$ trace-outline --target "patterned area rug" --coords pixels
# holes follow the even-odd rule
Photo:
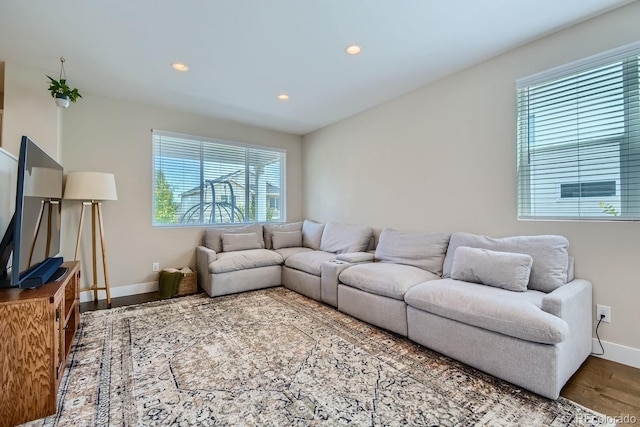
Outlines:
[[[61,383],[58,414],[29,424],[35,426],[87,426],[218,425],[267,426],[356,425],[487,426],[561,426],[596,425],[602,417],[566,399],[551,401],[496,379],[404,339],[358,321],[335,310],[280,287],[213,299],[203,294],[115,309],[84,313],[68,369]]]

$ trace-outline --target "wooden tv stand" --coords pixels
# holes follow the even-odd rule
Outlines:
[[[16,288],[0,289],[0,426],[11,426],[47,416],[55,413],[57,406],[57,392],[74,336],[80,322],[79,304],[80,266],[79,261],[65,262],[62,266],[68,268],[68,272],[59,281],[45,284],[39,288],[25,290]]]

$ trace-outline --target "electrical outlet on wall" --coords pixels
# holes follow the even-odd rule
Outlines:
[[[606,306],[598,304],[597,307],[597,314],[596,319],[599,321],[604,314],[604,318],[602,318],[603,323],[604,322],[609,323],[611,322],[611,310],[609,306]]]
[[[152,265],[152,271],[154,272],[158,272],[160,271],[160,267],[159,262],[154,262]]]

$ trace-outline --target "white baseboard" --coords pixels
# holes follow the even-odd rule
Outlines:
[[[152,282],[142,283],[115,287],[111,287],[110,290],[111,298],[140,294],[144,293],[155,292],[159,290],[159,286],[157,281]],[[80,296],[80,302],[86,302],[93,301],[93,291],[81,291]],[[102,299],[106,300],[106,291],[98,291],[98,300]]]
[[[605,351],[604,355],[598,356],[604,359],[612,361],[640,369],[640,349],[625,346],[605,341],[601,341]],[[596,338],[593,339],[592,352],[601,354],[602,350]]]

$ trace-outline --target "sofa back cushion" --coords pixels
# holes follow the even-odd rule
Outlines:
[[[342,224],[334,222],[328,222],[325,226],[321,239],[320,250],[333,253],[344,253],[361,252],[366,251],[370,244],[373,234],[373,230],[371,227],[355,225]]]
[[[505,252],[498,252],[485,249],[460,246],[455,251],[450,278],[463,281],[482,284],[508,290],[522,292],[527,290],[533,260],[531,256],[524,254]]]
[[[213,250],[218,253],[223,251],[222,242],[222,234],[239,233],[256,233],[262,249],[264,246],[264,242],[262,224],[252,224],[247,226],[235,227],[223,227],[209,228],[205,230],[203,241],[204,246]]]
[[[221,237],[223,252],[230,252],[263,248],[263,244],[257,233],[224,233]]]
[[[319,250],[320,248],[322,236],[325,224],[313,222],[314,221],[304,220],[302,227],[302,241],[303,247],[307,247],[315,250]]]
[[[283,248],[302,247],[302,233],[300,229],[296,231],[274,231],[272,234],[272,248],[275,250]]]
[[[456,249],[461,246],[488,249],[493,251],[518,253],[530,255],[533,261],[528,285],[528,289],[550,292],[558,288],[567,282],[569,261],[568,250],[569,241],[564,237],[555,235],[525,236],[519,236],[500,238],[493,238],[469,233],[457,232],[452,235],[444,263],[444,277],[451,277],[452,267]]]
[[[266,249],[272,249],[272,236],[273,232],[281,232],[302,231],[302,227],[303,221],[298,222],[282,224],[264,224],[264,241]]]
[[[382,230],[375,252],[375,258],[380,261],[414,266],[438,275],[442,275],[443,269],[443,263],[449,240],[450,235],[443,233],[415,232],[402,232],[386,228]]]

